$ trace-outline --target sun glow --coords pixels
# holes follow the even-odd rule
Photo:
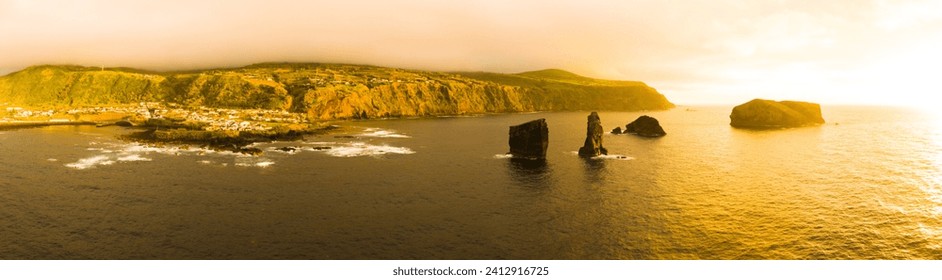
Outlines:
[[[862,79],[860,85],[871,89],[861,93],[872,96],[880,96],[883,104],[900,105],[905,105],[913,107],[926,108],[937,104],[937,94],[942,93],[942,89],[938,82],[937,75],[940,71],[939,66],[942,61],[942,56],[938,52],[936,46],[942,46],[942,43],[936,43],[900,50],[887,58],[876,62],[872,67],[865,69],[858,75]]]

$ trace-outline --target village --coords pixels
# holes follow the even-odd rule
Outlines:
[[[188,108],[174,103],[142,102],[134,105],[85,107],[62,110],[49,109],[35,110],[5,104],[5,109],[0,115],[0,127],[34,126],[49,125],[76,125],[93,124],[101,126],[115,124],[129,126],[158,126],[162,124],[187,124],[187,127],[208,131],[262,132],[271,130],[275,125],[296,124],[306,123],[305,115],[278,110],[211,108],[201,106],[197,108]]]

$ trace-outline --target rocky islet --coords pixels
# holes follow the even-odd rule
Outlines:
[[[815,103],[796,101],[776,101],[760,99],[755,99],[745,103],[734,107],[730,115],[730,125],[737,128],[756,129],[765,129],[788,128],[820,125],[825,123],[821,111],[820,105]]]

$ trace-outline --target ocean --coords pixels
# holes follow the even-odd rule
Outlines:
[[[668,134],[658,139],[633,136],[604,134],[603,141],[611,156],[584,160],[575,154],[585,137],[587,111],[336,122],[342,127],[337,134],[310,136],[303,141],[257,144],[265,153],[258,157],[208,150],[193,146],[153,146],[118,139],[136,130],[116,127],[63,126],[0,131],[0,259],[939,259],[942,254],[942,119],[938,115],[906,108],[823,106],[826,126],[757,131],[729,127],[730,106],[696,106],[649,112],[598,112],[606,132],[645,114],[657,118]],[[548,120],[550,142],[545,164],[517,161],[506,156],[509,126],[540,118]]]

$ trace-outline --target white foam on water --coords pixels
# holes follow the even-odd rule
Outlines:
[[[504,159],[513,158],[513,155],[511,154],[498,154],[494,155],[494,158],[500,159]]]
[[[143,145],[135,143],[124,147],[122,150],[123,153],[152,153],[170,154],[168,155],[176,154],[181,149],[174,147],[160,147]]]
[[[333,148],[322,151],[329,155],[336,157],[348,157],[371,156],[378,156],[388,154],[414,154],[414,151],[405,147],[397,147],[386,145],[372,145],[360,142],[353,142],[346,146],[332,147]]]
[[[275,164],[275,162],[267,158],[251,157],[236,157],[234,164],[235,166],[244,167],[259,167],[263,168],[268,167]],[[225,164],[222,165],[225,166]]]
[[[302,144],[306,145],[323,146],[335,145],[338,143],[336,142],[303,142]]]
[[[391,130],[385,130],[377,128],[366,128],[363,133],[356,135],[363,137],[386,138],[412,138],[406,135],[397,133]]]
[[[87,169],[93,167],[97,165],[110,165],[116,162],[112,160],[107,156],[99,155],[91,157],[80,159],[76,162],[67,164],[65,166],[76,169],[82,170]]]
[[[149,158],[145,158],[137,154],[130,154],[132,155],[128,155],[122,156],[117,158],[117,161],[123,162],[138,161],[151,161],[153,160]]]
[[[591,159],[602,160],[634,160],[635,158],[629,156],[623,155],[612,154],[608,155],[601,155],[593,157],[589,158]],[[579,155],[578,151],[571,151],[570,153],[574,155]]]
[[[102,148],[101,148],[90,147],[85,149],[88,151],[97,151],[103,153],[112,153],[115,151],[113,150]]]
[[[269,161],[264,161],[262,162],[251,163],[249,162],[239,162],[235,163],[235,166],[244,167],[255,167],[266,168],[270,166],[275,164],[275,162]],[[223,164],[224,167],[227,164]]]
[[[632,157],[627,156],[623,155],[598,155],[600,156],[592,157],[593,159],[610,160],[634,160],[634,158]]]
[[[59,160],[54,158],[50,158],[48,159],[47,160],[47,161],[52,162],[56,162]]]
[[[153,161],[153,159],[144,156],[153,153],[171,155],[178,155],[182,153],[203,153],[208,150],[198,148],[162,147],[151,146],[138,143],[123,144],[115,143],[89,142],[93,147],[86,148],[86,150],[98,152],[100,154],[91,157],[80,159],[77,162],[66,164],[67,167],[83,170],[96,166],[109,165],[116,163],[130,162]],[[48,161],[58,161],[53,158]]]
[[[277,162],[262,157],[230,151],[217,151],[200,147],[164,145],[157,146],[140,143],[126,143],[90,142],[91,147],[85,149],[97,154],[65,165],[68,167],[81,170],[98,166],[109,165],[117,163],[154,161],[153,157],[148,155],[158,154],[180,156],[201,156],[214,155],[232,157],[234,160],[233,165],[243,167],[256,167],[265,168],[273,165]],[[376,157],[389,154],[412,154],[416,152],[408,148],[392,146],[386,144],[376,145],[363,142],[283,142],[287,145],[269,146],[273,143],[266,143],[260,146],[267,152],[271,152],[291,155],[303,152],[319,152],[334,157],[352,157],[371,156]],[[366,132],[377,137],[408,138],[407,136],[384,130],[369,127]],[[196,160],[201,164],[218,164],[228,167],[229,163],[207,160]],[[296,149],[293,151],[283,151],[278,149],[282,147],[290,147]],[[56,159],[49,159],[49,161],[59,161]],[[320,147],[328,147],[326,148],[315,149]]]

